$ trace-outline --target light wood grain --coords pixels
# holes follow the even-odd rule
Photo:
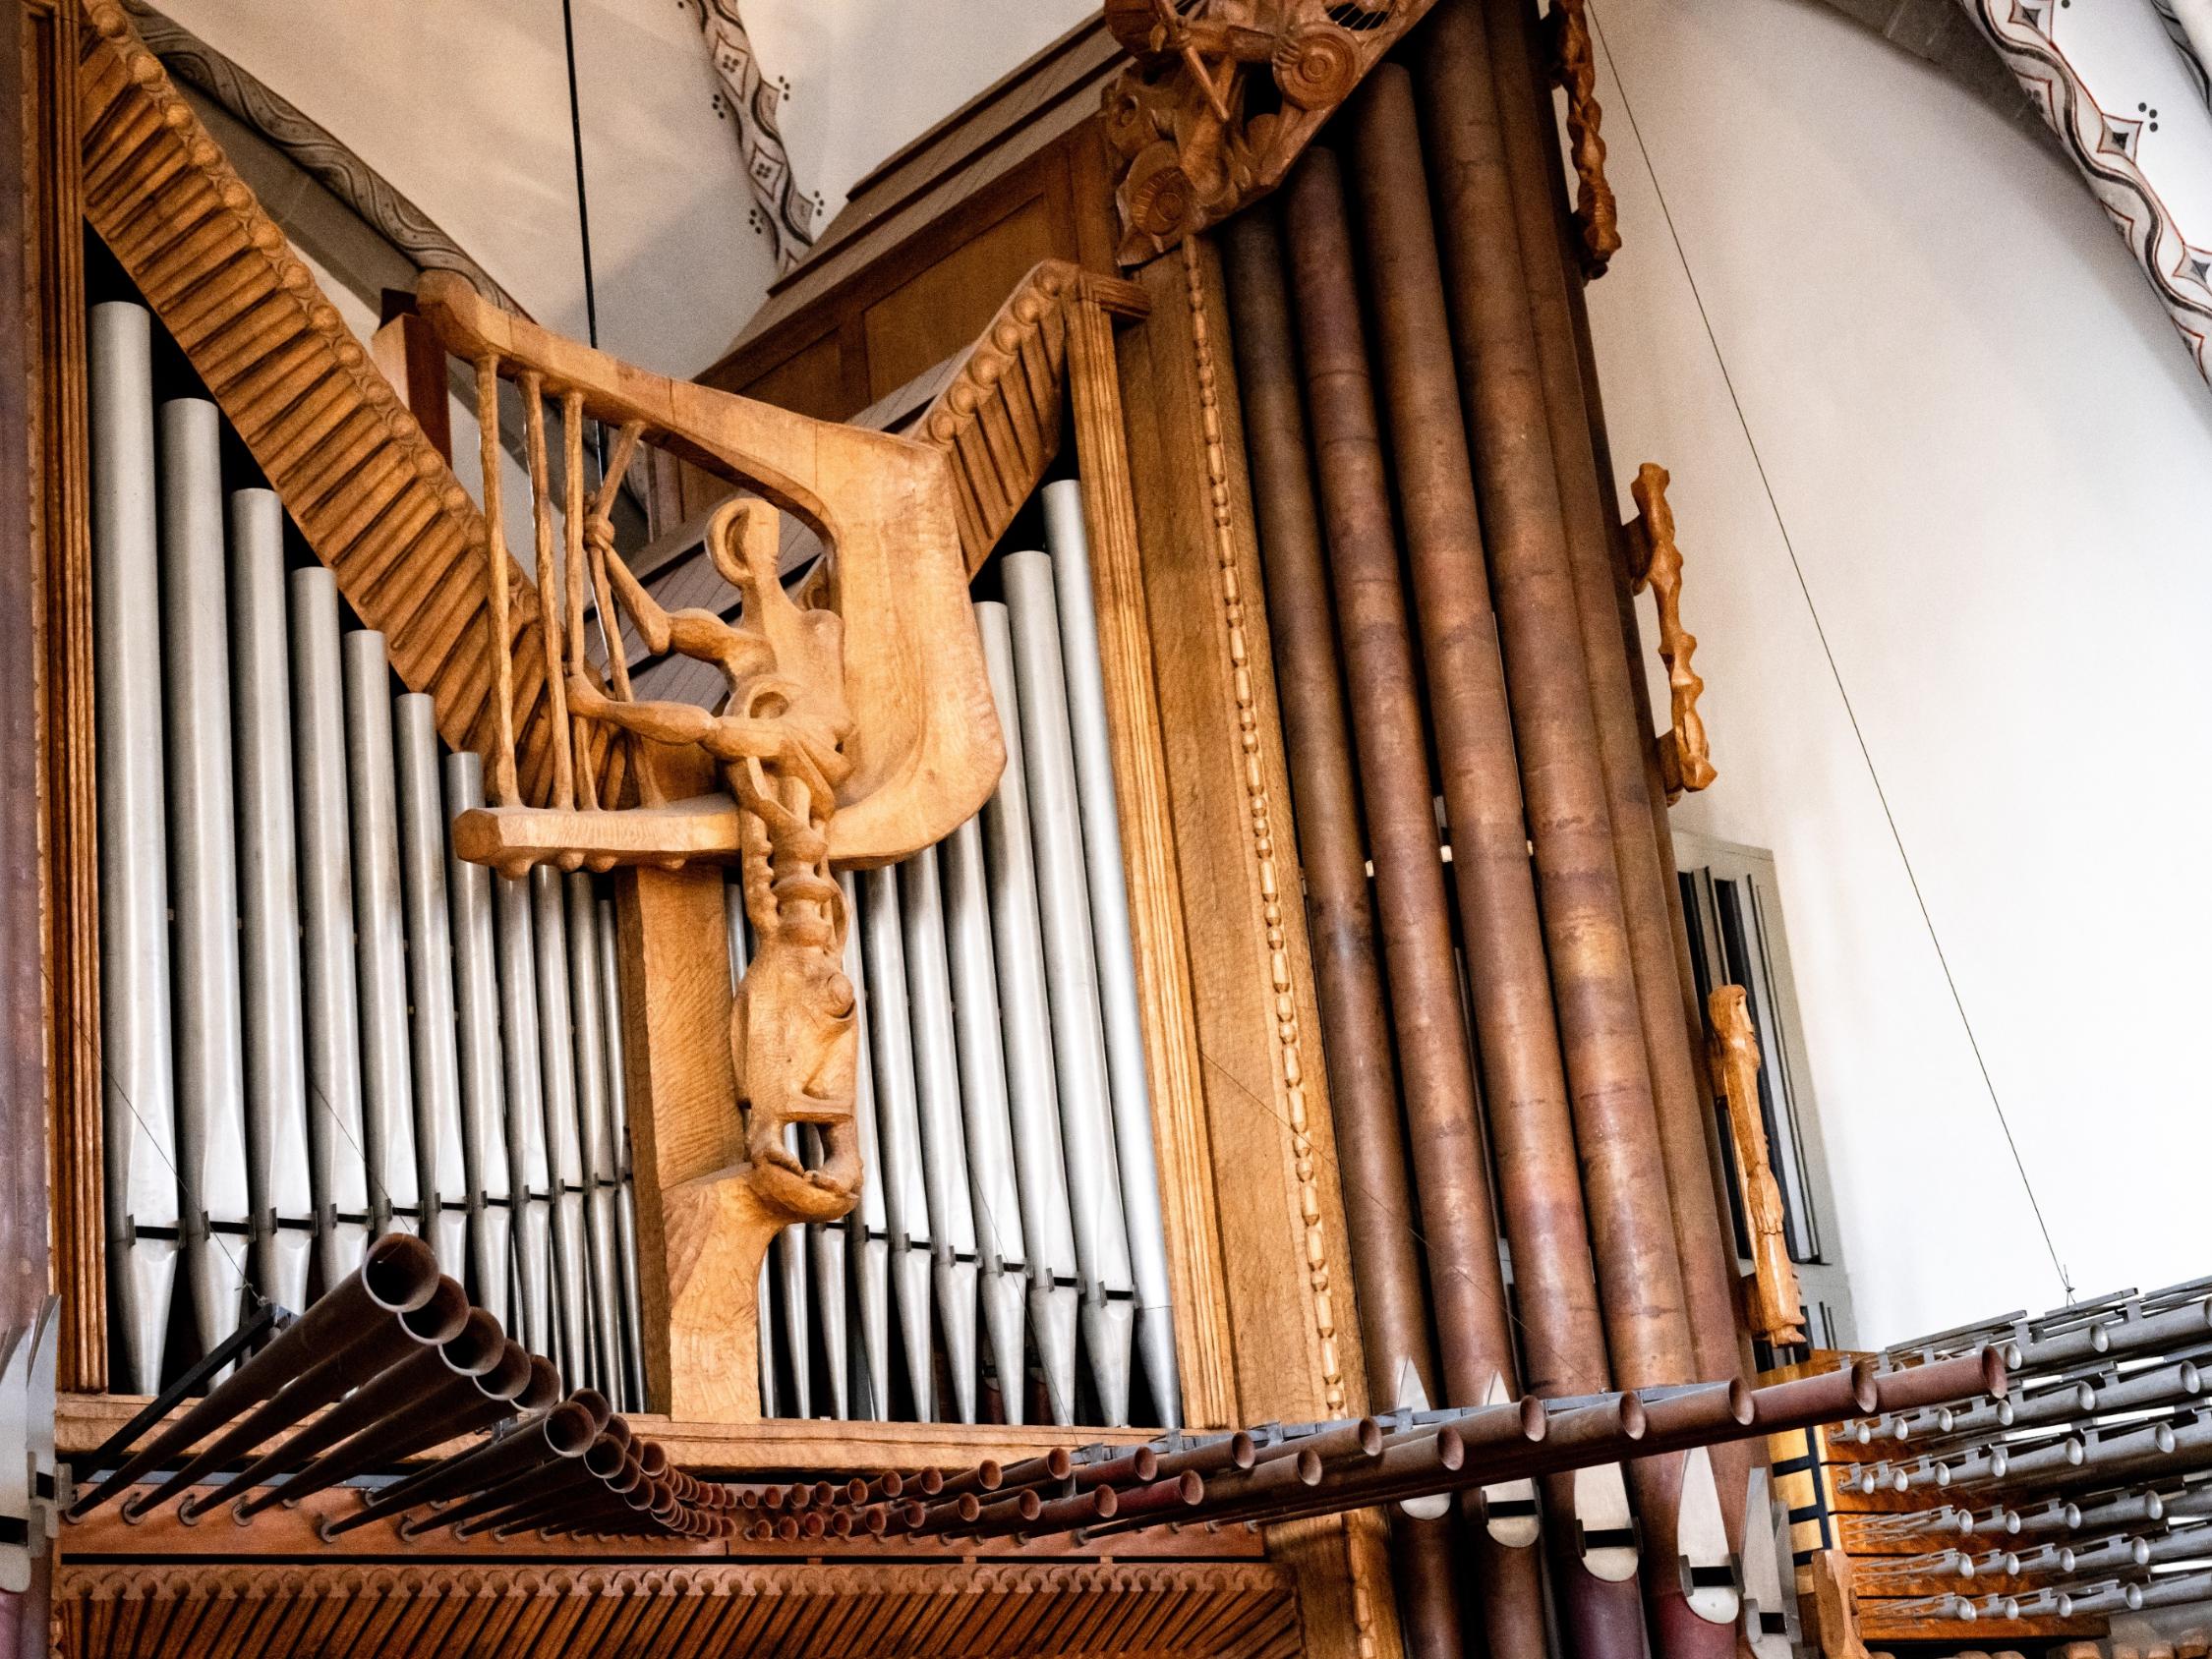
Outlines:
[[[1711,761],[1706,727],[1696,706],[1705,684],[1691,665],[1698,641],[1683,625],[1681,610],[1682,557],[1676,543],[1674,521],[1665,493],[1670,475],[1656,463],[1644,463],[1631,488],[1641,512],[1624,529],[1639,587],[1650,586],[1657,604],[1660,635],[1658,652],[1668,672],[1671,724],[1659,738],[1659,761],[1667,800],[1711,786],[1717,774]]]
[[[1778,1345],[1797,1345],[1807,1341],[1802,1324],[1802,1292],[1787,1249],[1785,1217],[1780,1191],[1773,1170],[1759,1092],[1760,1057],[1743,986],[1716,987],[1709,999],[1709,1058],[1716,1093],[1723,1100],[1752,1243],[1754,1271],[1743,1287],[1746,1317],[1753,1334]]]

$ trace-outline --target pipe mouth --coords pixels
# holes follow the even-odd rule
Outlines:
[[[592,1416],[595,1433],[607,1428],[612,1417],[612,1407],[606,1396],[596,1390],[585,1388],[572,1391],[568,1397],[570,1401],[584,1407]]]
[[[1371,1417],[1359,1419],[1356,1436],[1358,1450],[1362,1456],[1370,1459],[1379,1457],[1382,1451],[1384,1434],[1380,1423]]]
[[[1018,1494],[1017,1513],[1021,1520],[1028,1521],[1035,1520],[1041,1512],[1042,1500],[1033,1488],[1024,1488]]]
[[[1878,1408],[1880,1402],[1879,1380],[1874,1363],[1870,1360],[1854,1361],[1848,1368],[1850,1393],[1853,1403],[1862,1412],[1871,1412]]]
[[[560,1397],[560,1382],[557,1370],[550,1360],[530,1353],[528,1379],[514,1400],[518,1410],[526,1412],[543,1412],[552,1409]]]
[[[1066,1480],[1071,1474],[1074,1466],[1072,1457],[1064,1447],[1054,1447],[1046,1455],[1047,1471],[1054,1480]]]
[[[386,1311],[403,1314],[423,1306],[440,1282],[434,1250],[420,1238],[396,1232],[376,1240],[367,1251],[359,1274],[372,1300]]]
[[[466,1317],[461,1331],[440,1344],[440,1358],[450,1371],[460,1376],[478,1378],[492,1370],[502,1358],[505,1342],[498,1320],[486,1310],[472,1308]]]
[[[659,1479],[664,1477],[668,1471],[669,1459],[665,1448],[658,1443],[646,1442],[641,1444],[638,1455],[640,1466],[649,1478]]]
[[[1543,1403],[1535,1397],[1524,1395],[1517,1402],[1520,1429],[1524,1439],[1532,1443],[1542,1442],[1547,1437],[1549,1429],[1549,1415]]]
[[[398,1312],[401,1324],[415,1340],[427,1345],[439,1345],[459,1336],[474,1311],[462,1287],[449,1277],[437,1276],[432,1287],[417,1304]]]
[[[1149,1447],[1140,1447],[1132,1455],[1131,1461],[1134,1478],[1140,1483],[1149,1483],[1158,1477],[1159,1456]],[[1375,1445],[1379,1451],[1379,1429]]]
[[[605,1421],[602,1432],[613,1440],[618,1447],[627,1447],[634,1438],[634,1432],[626,1419],[619,1415],[611,1415]]]
[[[1439,1425],[1434,1438],[1435,1454],[1439,1466],[1447,1472],[1457,1472],[1464,1464],[1466,1456],[1464,1439],[1450,1424]]]
[[[585,1469],[594,1477],[604,1481],[612,1479],[624,1466],[625,1456],[623,1446],[608,1430],[601,1430],[584,1455]]]
[[[1115,1489],[1109,1486],[1101,1486],[1093,1490],[1092,1504],[1094,1515],[1099,1518],[1111,1518],[1119,1511],[1119,1498]],[[1314,1458],[1315,1478],[1318,1478],[1319,1459]]]
[[[503,1340],[499,1355],[493,1366],[476,1378],[477,1388],[487,1400],[502,1403],[513,1402],[533,1378],[533,1357],[521,1344],[510,1340]]]
[[[1187,1508],[1202,1503],[1204,1493],[1203,1479],[1193,1471],[1187,1470],[1175,1478],[1178,1500]]]
[[[1649,1412],[1641,1399],[1632,1392],[1619,1395],[1618,1415],[1618,1430],[1623,1437],[1631,1442],[1640,1441],[1647,1434],[1649,1423]]]
[[[1301,1450],[1294,1456],[1294,1466],[1299,1484],[1310,1487],[1318,1484],[1322,1477],[1322,1463],[1318,1455],[1310,1450]]]
[[[971,1522],[976,1519],[980,1512],[981,1506],[979,1499],[972,1493],[960,1493],[955,1501],[956,1514],[962,1523]]]
[[[985,1459],[975,1465],[975,1474],[978,1487],[984,1491],[996,1490],[1004,1482],[1004,1469],[1002,1464],[995,1459]]]
[[[1228,1443],[1230,1463],[1235,1469],[1248,1470],[1256,1463],[1256,1447],[1249,1431],[1238,1430],[1229,1435]]]
[[[568,1401],[553,1408],[543,1421],[543,1432],[548,1446],[558,1458],[580,1457],[589,1450],[599,1432],[593,1425],[589,1411],[574,1401]]]
[[[1985,1346],[1981,1351],[1981,1375],[1983,1391],[1995,1399],[2003,1401],[2009,1392],[2008,1368],[2005,1354],[1996,1346]]]

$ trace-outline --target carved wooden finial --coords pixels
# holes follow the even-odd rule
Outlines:
[[[1181,11],[1168,0],[1106,0],[1105,22],[1135,63],[1106,86],[1104,128],[1118,170],[1116,202],[1124,233],[1118,256],[1123,264],[1140,263],[1233,213],[1279,182],[1319,128],[1400,37],[1427,11],[1434,0],[1372,0],[1366,27],[1349,29],[1301,0],[1196,0]]]
[[[1649,584],[1656,601],[1660,630],[1659,654],[1667,668],[1670,692],[1670,729],[1660,736],[1660,768],[1669,803],[1685,791],[1699,791],[1711,785],[1717,775],[1710,757],[1707,731],[1696,705],[1705,685],[1691,663],[1698,641],[1682,624],[1680,605],[1682,558],[1675,542],[1674,522],[1665,494],[1670,475],[1655,463],[1644,463],[1630,489],[1641,513],[1625,527],[1638,592]]]
[[[1566,121],[1577,179],[1575,214],[1585,277],[1593,281],[1603,274],[1611,257],[1622,245],[1617,226],[1617,203],[1603,170],[1607,149],[1601,134],[1601,108],[1595,94],[1596,66],[1584,0],[1555,0],[1548,21],[1555,52],[1554,78],[1567,93]]]
[[[1785,1218],[1779,1186],[1773,1172],[1759,1088],[1759,1050],[1744,986],[1728,985],[1716,988],[1709,1000],[1709,1057],[1716,1092],[1723,1099],[1751,1239],[1754,1271],[1744,1283],[1747,1322],[1755,1334],[1775,1344],[1803,1344],[1802,1294],[1787,1248]]]

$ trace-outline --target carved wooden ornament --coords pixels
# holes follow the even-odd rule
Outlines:
[[[1399,38],[1429,9],[1429,0],[1105,0],[1107,25],[1135,61],[1104,90],[1105,131],[1118,172],[1116,201],[1124,233],[1117,256],[1124,264],[1141,264],[1183,237],[1223,219],[1278,183],[1322,124]]]
[[[1744,1283],[1747,1323],[1755,1334],[1775,1344],[1801,1344],[1807,1340],[1802,1324],[1802,1292],[1788,1253],[1782,1200],[1772,1167],[1759,1091],[1759,1051],[1744,987],[1728,985],[1717,988],[1709,998],[1710,1060],[1716,1091],[1723,1100],[1752,1240],[1753,1273]]]
[[[1706,729],[1696,705],[1705,685],[1691,663],[1698,641],[1683,625],[1680,602],[1683,560],[1675,540],[1673,516],[1665,494],[1670,475],[1656,463],[1644,463],[1630,488],[1641,512],[1624,527],[1636,588],[1651,587],[1657,606],[1660,633],[1658,652],[1667,669],[1670,695],[1670,729],[1659,735],[1659,765],[1669,804],[1685,791],[1697,792],[1711,785],[1718,775],[1711,761]]]

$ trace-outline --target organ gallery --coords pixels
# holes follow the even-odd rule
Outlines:
[[[1711,832],[1731,787],[1790,818],[1775,767],[1732,764],[1719,662],[1755,608],[1711,557],[1722,452],[1631,452],[1604,408],[1623,383],[1637,424],[1693,392],[1632,378],[1601,284],[1703,250],[1643,206],[1677,162],[1606,103],[1639,70],[1583,0],[1118,0],[947,96],[818,215],[793,181],[838,154],[778,108],[768,9],[703,0],[656,37],[712,60],[720,183],[688,209],[755,239],[766,293],[691,270],[727,348],[673,362],[611,255],[577,312],[407,197],[402,134],[351,150],[307,85],[257,80],[245,12],[206,33],[137,0],[14,0],[22,153],[0,169],[10,260],[0,599],[6,1176],[0,1179],[0,1651],[13,1655],[1208,1655],[1543,1659],[2195,1655],[2212,1642],[2212,1288],[2144,1244],[2143,1287],[2088,1295],[1992,1185],[2057,1178],[2014,1142],[2002,1056],[1969,1150],[1876,1143],[1829,1005],[1924,996],[1883,973],[1836,988],[1847,883],[1783,883],[1773,853]],[[594,49],[549,10],[539,47],[565,58],[579,213]],[[1913,878],[1961,1022],[1973,954]],[[1705,328],[1754,461],[1766,408]],[[1884,1248],[1954,1318],[1916,1332]],[[1922,1244],[1915,1217],[1967,1206],[1974,1247]],[[1908,876],[1925,827],[1881,798]],[[2060,1276],[2010,1312],[2012,1268]],[[506,96],[495,57],[452,73]]]

